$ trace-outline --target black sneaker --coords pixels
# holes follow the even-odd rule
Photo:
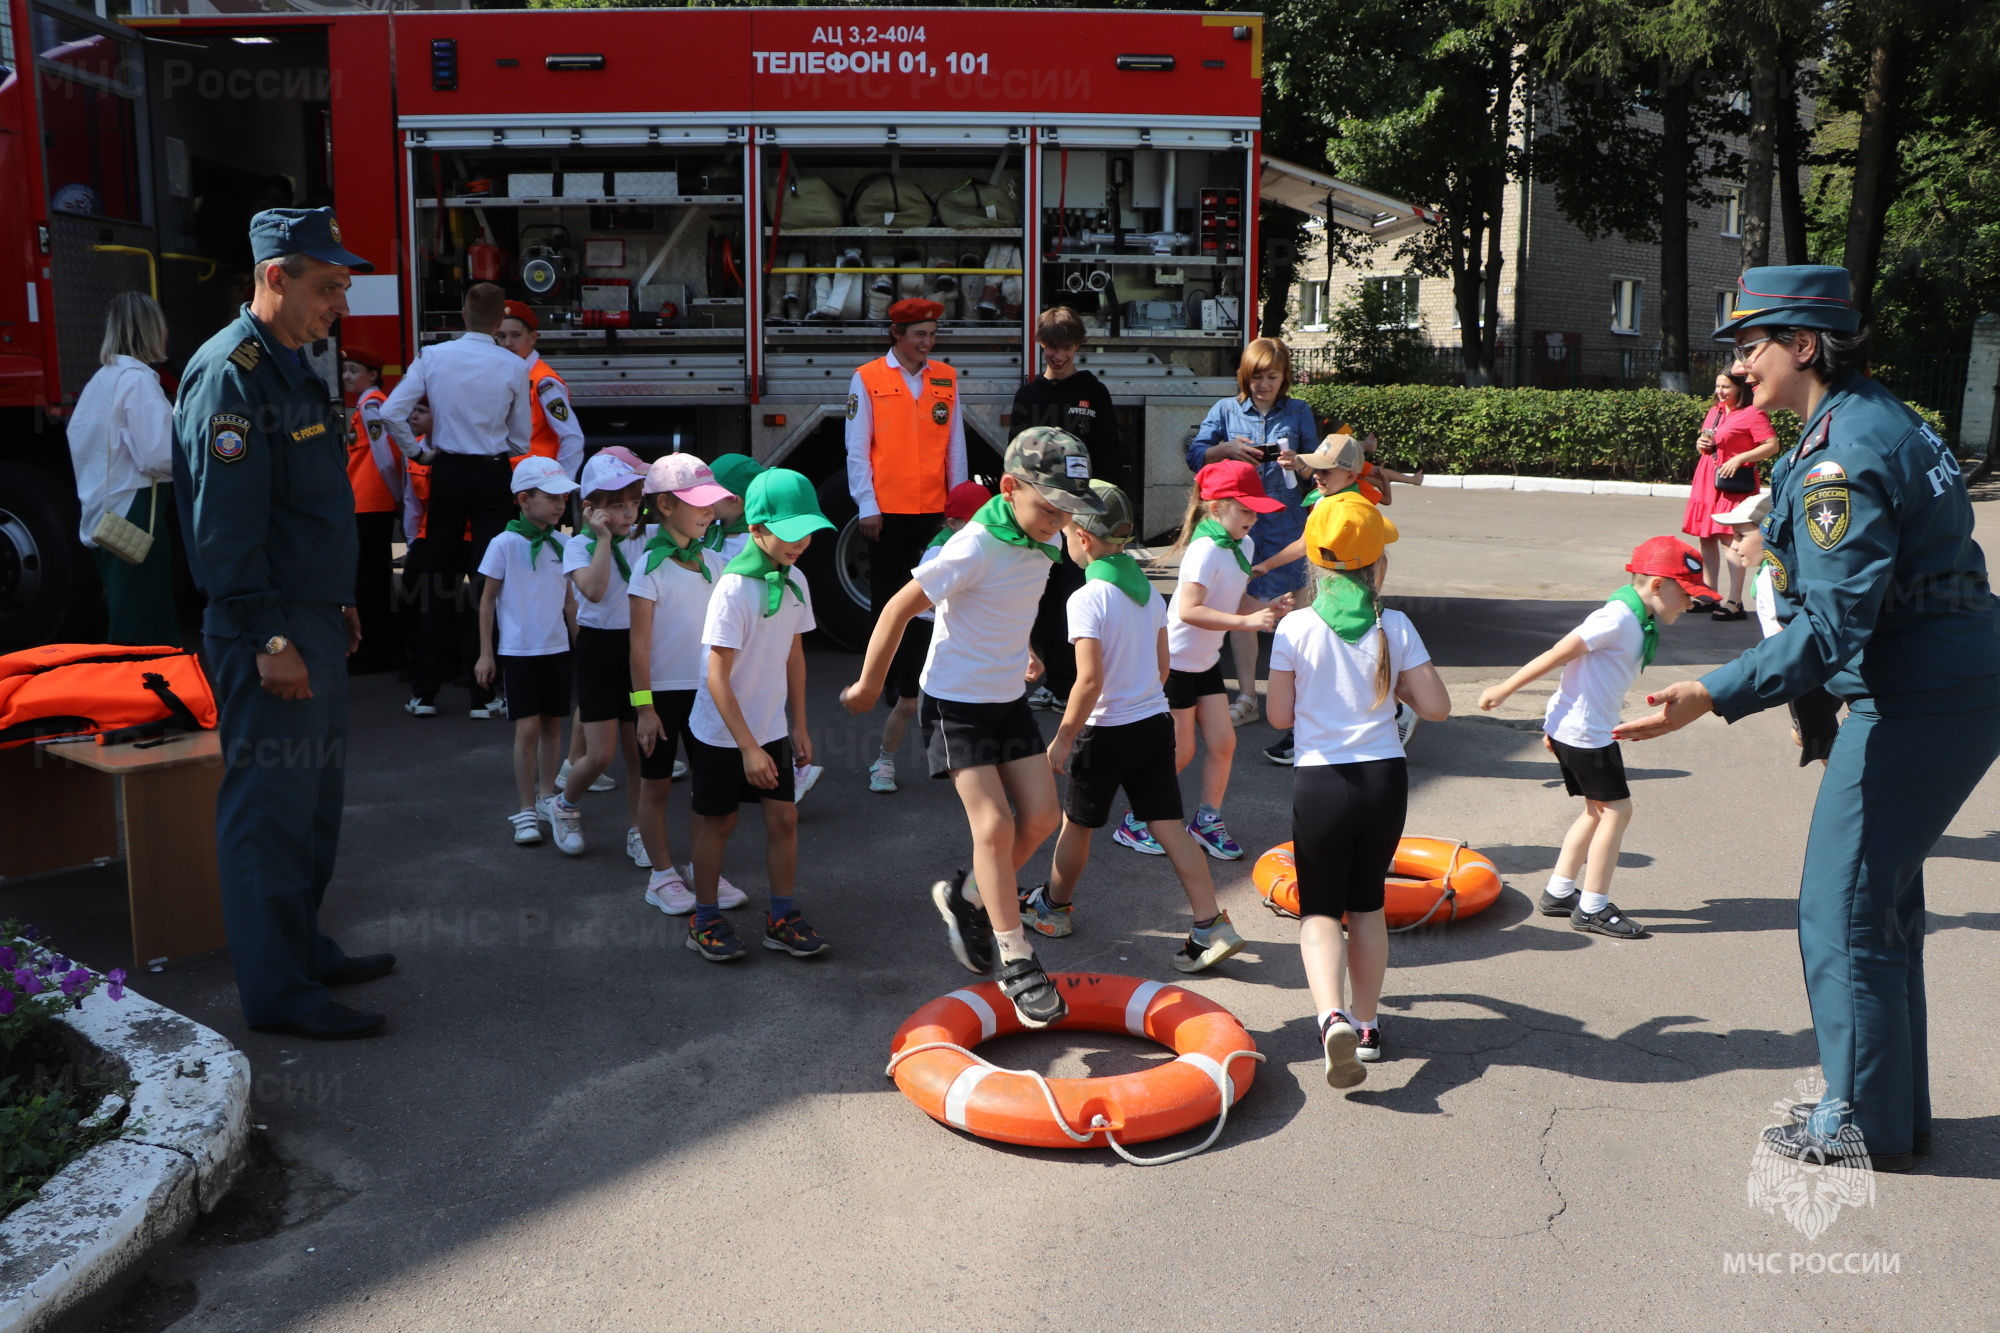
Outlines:
[[[803,919],[802,915],[796,910],[774,921],[767,915],[764,944],[767,949],[787,952],[797,957],[812,957],[828,952],[830,947]]]
[[[1031,955],[1002,966],[997,975],[1002,991],[1012,1003],[1019,1020],[1029,1029],[1043,1029],[1067,1017],[1067,1007],[1056,986],[1047,975],[1038,957]]]
[[[1573,890],[1568,896],[1556,897],[1545,888],[1539,898],[1538,909],[1541,914],[1551,916],[1570,916],[1580,904],[1579,894],[1581,890]]]
[[[1379,1025],[1372,1025],[1359,1028],[1355,1057],[1365,1063],[1379,1062],[1383,1057],[1381,1034]]]
[[[1774,1126],[1764,1129],[1762,1137],[1764,1146],[1782,1156],[1824,1167],[1859,1167],[1865,1163],[1878,1172],[1905,1172],[1913,1169],[1916,1154],[1912,1152],[1884,1153],[1868,1149],[1860,1140],[1828,1140],[1815,1135],[1805,1124],[1793,1123],[1783,1126]]]
[[[993,971],[995,944],[991,925],[983,906],[967,902],[962,892],[967,873],[959,870],[951,881],[941,880],[934,883],[930,894],[947,927],[951,949],[960,963],[975,975],[988,976]]]
[[[745,956],[745,949],[734,933],[726,918],[719,918],[705,926],[700,925],[697,912],[690,920],[689,929],[685,941],[686,947],[709,961],[723,962],[739,960]]]
[[[1284,766],[1293,766],[1294,762],[1295,745],[1293,732],[1287,731],[1277,742],[1263,751],[1264,757],[1271,763]]]
[[[1572,930],[1599,933],[1616,939],[1639,939],[1648,937],[1648,933],[1644,928],[1624,917],[1613,903],[1607,903],[1605,907],[1594,913],[1585,913],[1579,901],[1570,915]]]
[[[1819,1103],[1803,1102],[1790,1105],[1788,1109],[1789,1117],[1792,1122],[1799,1125],[1806,1125],[1818,1108]],[[1932,1135],[1928,1132],[1913,1133],[1913,1156],[1922,1157],[1930,1154],[1932,1143]]]
[[[1324,1056],[1326,1082],[1335,1090],[1345,1090],[1360,1085],[1366,1078],[1366,1071],[1358,1057],[1359,1034],[1343,1016],[1336,1011],[1320,1028],[1320,1039]]]

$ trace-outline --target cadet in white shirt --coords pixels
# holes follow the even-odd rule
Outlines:
[[[1047,752],[1051,769],[1070,776],[1049,880],[1023,899],[1023,920],[1042,935],[1061,937],[1073,932],[1073,894],[1088,861],[1093,831],[1106,825],[1121,787],[1135,818],[1149,827],[1174,866],[1195,918],[1187,940],[1171,961],[1180,972],[1200,971],[1239,952],[1245,945],[1217,904],[1205,856],[1183,824],[1182,799],[1174,766],[1175,731],[1163,690],[1168,656],[1166,603],[1125,548],[1136,532],[1135,512],[1125,492],[1107,482],[1093,479],[1091,488],[1105,512],[1075,516],[1066,532],[1070,555],[1083,570],[1084,584],[1065,601],[1069,635],[1076,648],[1077,674],[1062,723]]]
[[[538,354],[538,318],[527,304],[509,299],[505,304],[503,318],[496,334],[497,343],[529,363],[531,419],[530,452],[555,459],[567,475],[577,479],[584,460],[586,442],[564,380]]]

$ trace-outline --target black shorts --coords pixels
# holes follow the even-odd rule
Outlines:
[[[931,620],[913,619],[908,624],[894,656],[886,679],[883,698],[891,707],[902,698],[916,698],[919,694],[921,672],[927,657],[935,625]]]
[[[636,713],[630,701],[630,631],[623,629],[609,629],[579,626],[573,649],[575,671],[575,692],[580,722],[633,721]]]
[[[534,717],[567,717],[572,707],[571,652],[567,650],[558,653],[532,656],[498,655],[497,661],[510,719],[516,721]]]
[[[690,732],[686,736],[691,770],[691,809],[694,814],[715,817],[733,815],[741,804],[767,800],[791,803],[795,801],[793,748],[789,737],[762,746],[776,766],[776,787],[767,790],[750,784],[743,769],[742,752],[735,747],[709,746]]]
[[[1405,824],[1408,790],[1407,760],[1398,758],[1329,765],[1307,765],[1294,768],[1293,844],[1301,917],[1318,915],[1338,917],[1346,913],[1379,911],[1385,904],[1385,885]]]
[[[1073,825],[1097,830],[1109,822],[1112,804],[1122,786],[1134,818],[1142,823],[1183,819],[1184,808],[1175,767],[1175,737],[1171,715],[1162,713],[1130,723],[1105,727],[1086,726],[1080,731],[1069,761],[1069,779],[1063,800],[1063,811]]]
[[[1205,671],[1189,672],[1171,668],[1163,687],[1171,710],[1180,710],[1194,708],[1199,698],[1214,695],[1227,695],[1220,658],[1217,662]]]
[[[1007,703],[975,703],[938,699],[926,694],[921,697],[918,716],[931,777],[945,778],[958,769],[1001,765],[1046,752],[1046,743],[1025,695]]]
[[[1570,746],[1550,736],[1549,741],[1557,758],[1568,794],[1602,802],[1609,802],[1630,799],[1630,793],[1619,744],[1615,742],[1603,748],[1586,748]]]
[[[691,756],[693,742],[687,731],[696,690],[653,690],[653,708],[661,723],[662,732],[650,755],[642,749],[640,755],[640,778],[649,781],[671,781],[677,748],[685,736]]]

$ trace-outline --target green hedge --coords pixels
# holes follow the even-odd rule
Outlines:
[[[1688,483],[1699,456],[1693,446],[1708,406],[1707,399],[1656,390],[1556,390],[1407,385],[1373,386],[1314,384],[1293,389],[1330,425],[1348,422],[1359,432],[1374,431],[1382,442],[1381,458],[1392,466],[1451,474],[1495,474]],[[1800,424],[1790,413],[1777,413],[1772,421],[1781,439],[1795,440]],[[1943,429],[1938,414],[1911,404],[1936,429]]]

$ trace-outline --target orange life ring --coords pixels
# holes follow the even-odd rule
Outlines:
[[[1178,986],[1133,977],[1075,973],[1054,973],[1070,1012],[1055,1029],[1130,1033],[1173,1047],[1178,1057],[1139,1073],[1087,1079],[1044,1079],[1036,1074],[998,1069],[970,1053],[981,1041],[1025,1031],[997,983],[987,982],[952,992],[921,1007],[893,1034],[889,1070],[899,1088],[931,1118],[981,1137],[1021,1145],[1063,1149],[1145,1142],[1175,1135],[1228,1113],[1220,1092],[1226,1085],[1231,1106],[1249,1089],[1258,1060],[1254,1040],[1226,1008]]]
[[[1386,924],[1393,930],[1403,930],[1428,921],[1448,921],[1474,915],[1490,907],[1504,888],[1498,870],[1487,857],[1457,841],[1407,836],[1401,839],[1385,887]],[[1286,842],[1262,854],[1253,870],[1253,883],[1271,908],[1282,915],[1298,916],[1299,899],[1292,843]]]

